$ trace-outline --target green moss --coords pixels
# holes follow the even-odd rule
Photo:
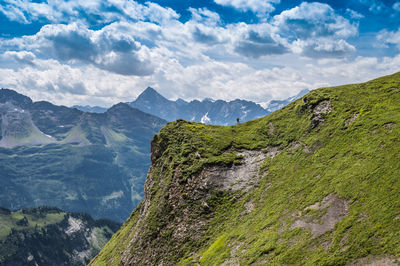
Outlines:
[[[229,249],[226,245],[225,243],[227,239],[228,238],[224,235],[218,238],[201,256],[200,263],[203,265],[218,265],[222,263],[225,259],[229,257]]]

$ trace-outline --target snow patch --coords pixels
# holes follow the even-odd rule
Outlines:
[[[206,123],[210,123],[211,121],[211,120],[208,116],[208,112],[202,117],[200,122],[204,124]]]
[[[82,229],[84,225],[83,226],[83,222],[79,219],[73,218],[74,217],[69,217],[68,220],[69,226],[66,230],[65,233],[68,235],[70,235]]]

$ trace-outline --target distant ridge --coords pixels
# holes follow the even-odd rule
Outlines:
[[[73,105],[75,106],[71,106],[71,108],[75,108],[84,112],[97,113],[102,113],[106,112],[108,108],[97,106],[91,106],[87,105],[85,106],[77,105]]]
[[[128,104],[143,111],[162,118],[168,121],[172,121],[178,119],[182,119],[194,122],[199,122],[207,124],[226,125],[232,125],[237,123],[237,117],[241,123],[265,116],[299,98],[306,94],[309,90],[303,90],[300,94],[281,101],[271,101],[270,107],[265,109],[260,105],[251,101],[241,100],[237,99],[232,101],[215,100],[207,98],[201,101],[195,100],[188,102],[181,99],[174,101],[168,100],[151,87],[147,87],[138,97],[135,101]]]

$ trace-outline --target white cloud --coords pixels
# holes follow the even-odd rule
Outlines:
[[[221,19],[218,13],[214,12],[211,11],[205,8],[196,9],[192,8],[189,8],[189,10],[192,14],[192,20],[200,23],[205,24],[212,26],[215,26],[221,23]]]
[[[148,2],[143,5],[133,1],[114,0],[110,1],[92,0],[83,1],[81,0],[72,0],[68,1],[58,0],[48,0],[47,2],[37,3],[27,0],[4,0],[0,7],[0,11],[11,20],[26,24],[34,21],[43,20],[47,20],[54,23],[81,21],[90,24],[89,21],[94,21],[104,23],[108,23],[122,18],[135,21],[146,20],[158,23],[163,23],[172,19],[180,17],[175,11],[170,8],[165,8],[152,2]]]
[[[399,50],[400,48],[400,28],[396,31],[390,31],[384,30],[380,32],[379,33],[377,36],[377,40],[381,43],[386,47],[390,44],[391,45],[396,45]]]
[[[357,20],[364,18],[365,16],[360,13],[348,8],[346,10],[346,15],[347,13],[350,17],[351,18]]]
[[[271,12],[275,10],[274,4],[276,4],[280,3],[280,0],[214,0],[214,2],[220,5],[233,7],[241,11],[251,11],[258,14],[262,16],[264,16]]]
[[[312,58],[340,58],[345,57],[355,52],[356,48],[342,39],[337,40],[329,38],[320,38],[316,40],[308,40],[304,41],[300,40],[293,42],[291,47],[293,51]]]
[[[60,24],[51,24],[43,26],[41,30],[36,34],[32,36],[25,36],[21,38],[17,38],[7,42],[8,46],[13,44],[21,49],[27,49],[33,51],[42,57],[54,57],[64,62],[73,63],[77,63],[92,64],[97,67],[116,73],[124,75],[135,75],[142,76],[151,74],[154,68],[150,59],[151,57],[148,49],[133,39],[130,35],[121,33],[115,30],[115,28],[112,24],[97,31],[90,30],[82,24],[73,23],[68,25]]]
[[[335,11],[329,5],[321,3],[311,3],[303,2],[300,6],[284,11],[280,14],[275,16],[272,23],[281,31],[292,38],[300,39],[331,36],[341,38],[346,38],[354,36],[358,34],[357,25],[351,24],[350,21],[335,13]]]
[[[288,45],[294,53],[302,54],[306,56],[314,58],[323,57],[342,57],[347,56],[355,52],[356,48],[344,39],[358,35],[358,24],[352,24],[349,20],[338,14],[329,5],[320,3],[310,3],[304,2],[299,6],[282,12],[281,14],[274,16],[272,23],[276,28],[276,32],[288,40]]]
[[[36,57],[32,52],[22,51],[6,51],[1,57],[6,60],[14,60],[17,64],[19,67],[27,65],[34,65],[33,61],[37,58]]]

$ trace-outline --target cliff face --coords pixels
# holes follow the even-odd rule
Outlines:
[[[230,127],[211,126],[187,122],[180,120],[166,125],[152,141],[152,162],[145,186],[145,198],[97,257],[92,261],[92,265],[185,265],[198,264],[203,265],[292,264],[329,265],[381,263],[392,263],[400,258],[400,128],[400,73],[367,82],[367,83],[315,90],[293,103],[267,117]]]

